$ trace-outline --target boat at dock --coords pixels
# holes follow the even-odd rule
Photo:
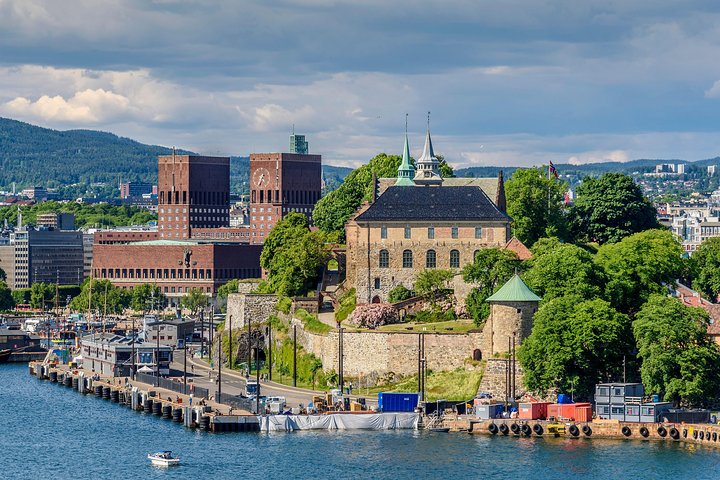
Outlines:
[[[179,465],[180,461],[180,458],[172,455],[172,451],[161,451],[153,454],[148,454],[147,458],[151,460],[152,465],[166,467]]]
[[[12,349],[2,349],[4,350],[0,350],[0,364],[5,363],[7,363],[12,353]]]

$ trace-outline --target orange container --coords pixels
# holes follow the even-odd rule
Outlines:
[[[588,405],[589,406],[577,406],[575,410],[575,421],[580,422],[592,422],[592,407]]]
[[[528,403],[520,403],[518,407],[520,419],[527,419],[532,420],[543,419],[547,418],[548,414],[548,406],[551,404],[548,402],[532,402]]]
[[[561,409],[562,405],[560,404],[549,404],[547,407],[547,416],[549,417],[553,417],[557,418],[561,417]]]

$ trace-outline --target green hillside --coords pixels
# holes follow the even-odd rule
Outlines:
[[[157,182],[157,156],[171,153],[170,148],[153,145],[147,145],[106,132],[87,130],[75,130],[61,131],[49,129],[10,119],[0,117],[0,189],[9,190],[15,181],[18,190],[33,185],[57,189],[62,197],[70,198],[74,196],[87,195],[116,196],[118,180]],[[249,157],[231,156],[231,188],[234,193],[247,193],[249,173]],[[328,190],[336,188],[351,169],[342,167],[323,166]],[[185,150],[178,150],[179,153],[193,153]]]

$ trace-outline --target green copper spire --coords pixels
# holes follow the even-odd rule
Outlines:
[[[398,177],[395,186],[415,186],[413,179],[415,171],[410,162],[410,158],[409,145],[407,133],[407,113],[406,116],[406,126],[405,139],[402,162],[398,170]]]

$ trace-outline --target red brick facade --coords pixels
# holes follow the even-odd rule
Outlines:
[[[181,297],[191,288],[200,288],[208,294],[213,295],[217,292],[217,288],[233,278],[260,278],[259,258],[262,246],[212,243],[186,242],[165,242],[114,244],[100,244],[94,246],[93,278],[110,279],[114,285],[124,288],[130,288],[145,283],[155,284],[169,297]]]
[[[228,157],[211,157],[188,155],[170,155],[158,157],[158,226],[160,238],[176,240],[189,239],[193,228],[216,228],[229,226],[230,169]]]
[[[250,156],[250,242],[256,244],[263,243],[265,238],[275,224],[289,212],[293,211],[306,214],[310,220],[314,205],[321,197],[321,155],[313,155],[282,153],[257,153]]]

